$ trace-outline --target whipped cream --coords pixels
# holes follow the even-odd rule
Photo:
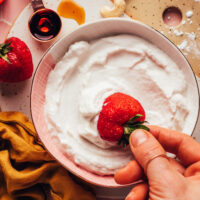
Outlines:
[[[45,112],[48,129],[54,139],[58,142],[58,146],[78,165],[92,172],[103,175],[113,174],[120,168],[127,164],[133,157],[129,147],[123,149],[115,143],[108,142],[101,139],[97,130],[97,120],[105,98],[116,92],[121,92],[129,95],[139,100],[146,112],[146,119],[149,123],[172,129],[183,131],[187,130],[187,121],[191,119],[190,113],[191,103],[186,82],[183,72],[168,55],[149,42],[136,36],[123,34],[115,36],[102,38],[90,42],[84,41],[80,41],[71,45],[62,59],[56,64],[55,68],[49,75],[46,90]]]

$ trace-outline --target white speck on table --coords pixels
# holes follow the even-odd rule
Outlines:
[[[184,19],[182,22],[183,26],[186,22]]]
[[[193,16],[193,12],[194,11],[190,10],[186,12],[186,16],[189,18],[191,18]]]

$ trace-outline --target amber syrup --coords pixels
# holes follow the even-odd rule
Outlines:
[[[53,11],[49,9],[41,9],[34,14],[29,23],[29,27],[32,34],[36,39],[46,41],[50,40],[57,36],[60,31],[61,27],[61,21],[57,14]]]

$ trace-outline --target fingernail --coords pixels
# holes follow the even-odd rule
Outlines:
[[[135,130],[131,135],[131,142],[134,147],[136,147],[141,144],[147,140],[147,135],[144,131],[140,129],[141,130]]]

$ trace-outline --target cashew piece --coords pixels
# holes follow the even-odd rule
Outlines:
[[[126,6],[125,0],[114,0],[113,4],[115,5],[111,8],[109,6],[105,6],[101,8],[100,13],[103,17],[119,17],[124,13]]]

